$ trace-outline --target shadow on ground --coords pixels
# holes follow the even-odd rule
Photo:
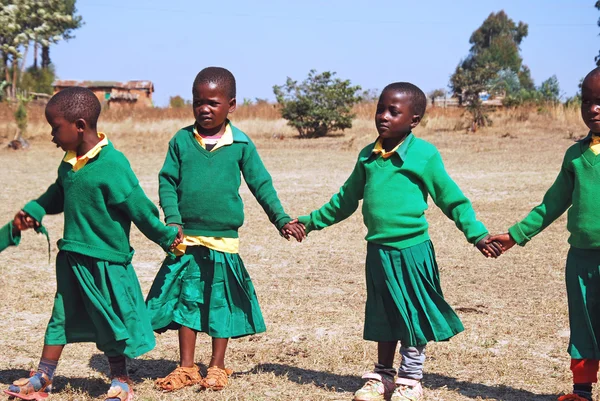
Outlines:
[[[462,381],[452,377],[435,374],[426,374],[424,378],[425,389],[436,389],[445,388],[472,399],[481,398],[500,401],[556,401],[557,394],[536,394],[529,391],[505,386],[493,386],[477,383]],[[280,376],[284,376],[292,382],[303,385],[309,384],[336,392],[348,392],[352,393],[362,386],[364,381],[358,376],[341,375],[333,373],[312,370],[281,364],[260,364],[249,371],[234,373],[234,377],[268,372]]]
[[[53,383],[53,393],[59,392],[67,388],[89,394],[91,397],[98,397],[106,393],[108,389],[109,383],[108,379],[104,380],[100,378],[78,377],[64,377],[57,374]],[[6,370],[0,370],[0,382],[2,386],[1,390],[6,390],[12,382],[20,378],[29,377],[29,371],[21,369],[8,369]]]
[[[149,379],[153,380],[159,378],[165,377],[178,366],[175,360],[157,359],[134,359],[128,361],[128,368],[131,380],[134,382],[140,382],[145,379]],[[109,374],[109,367],[107,359],[103,354],[95,354],[90,358],[89,367],[96,371],[105,374],[108,378]],[[207,366],[199,364],[201,375],[206,375]]]

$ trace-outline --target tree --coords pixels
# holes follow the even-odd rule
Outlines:
[[[75,0],[0,0],[0,53],[5,80],[10,83],[9,95],[13,100],[16,96],[16,89],[19,82],[20,73],[24,71],[24,64],[29,46],[31,42],[39,43],[43,46],[48,46],[52,43],[72,38],[71,31],[81,26],[81,17],[75,15]]]
[[[311,138],[325,136],[329,132],[351,128],[354,115],[352,111],[353,105],[360,101],[360,96],[356,93],[361,90],[360,86],[352,86],[349,80],[342,80],[334,77],[337,73],[326,71],[318,75],[315,70],[310,70],[307,79],[300,84],[288,77],[285,84],[280,86],[276,85],[272,89],[281,108],[281,116],[288,121],[288,125],[297,128],[300,138]]]
[[[542,100],[553,103],[558,103],[560,96],[560,88],[558,80],[555,74],[553,76],[544,81],[540,86],[539,90]]]
[[[177,95],[169,98],[169,107],[172,108],[183,108],[188,105],[190,105],[189,100],[187,103],[181,96]]]
[[[446,92],[444,89],[440,88],[439,89],[431,90],[433,91],[429,92],[429,98],[431,99],[432,107],[435,107],[435,99],[439,97],[445,97],[446,93]]]
[[[56,77],[54,66],[50,65],[47,69],[42,69],[31,66],[21,75],[20,88],[29,92],[33,92],[51,94],[53,93],[52,83],[55,81]]]
[[[528,33],[528,25],[522,22],[516,24],[503,10],[496,13],[491,13],[483,23],[471,36],[469,41],[472,45],[468,56],[460,62],[450,80],[449,86],[455,96],[459,97],[459,102],[464,103],[473,117],[472,126],[473,131],[491,122],[483,106],[480,96],[483,92],[494,93],[493,83],[497,80],[499,71],[511,71],[518,75],[519,87],[533,87],[529,69],[523,65],[519,46]]]

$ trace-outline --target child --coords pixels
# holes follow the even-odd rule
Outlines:
[[[58,178],[41,197],[28,203],[15,217],[14,223],[19,229],[39,227],[44,215],[64,212],[64,237],[58,241],[59,251],[56,262],[57,289],[52,314],[46,330],[42,355],[38,368],[31,377],[17,380],[5,391],[9,396],[27,400],[46,398],[50,391],[55,370],[65,344],[77,342],[95,342],[98,348],[107,355],[110,367],[111,385],[105,400],[116,401],[133,400],[133,392],[126,368],[126,358],[134,358],[152,349],[155,341],[137,277],[131,264],[133,253],[129,243],[129,234],[132,221],[150,239],[166,250],[177,243],[177,229],[165,226],[160,220],[158,210],[144,193],[125,156],[115,149],[107,137],[95,128],[102,107],[95,95],[86,88],[74,87],[61,91],[52,97],[45,110],[46,118],[52,129],[52,141],[67,152],[58,169]]]
[[[202,70],[195,78],[192,89],[195,123],[178,131],[171,140],[164,165],[159,174],[159,193],[167,224],[178,227],[182,244],[175,250],[179,256],[174,262],[167,260],[160,269],[148,296],[147,303],[152,319],[152,326],[158,333],[170,329],[179,329],[180,366],[164,378],[157,380],[156,385],[164,391],[173,391],[189,385],[198,384],[207,389],[219,390],[226,386],[231,370],[225,368],[224,357],[229,338],[236,338],[265,331],[265,325],[251,280],[238,253],[238,230],[243,223],[243,206],[239,191],[242,173],[251,191],[277,229],[288,239],[291,234],[300,242],[305,234],[300,224],[290,224],[291,219],[283,210],[269,175],[249,137],[231,124],[227,118],[236,108],[236,88],[234,75],[224,68],[210,67]],[[206,378],[202,378],[194,361],[196,335],[202,331],[212,337],[212,355]]]
[[[571,246],[566,259],[566,279],[570,327],[570,340],[568,351],[571,357],[571,368],[573,375],[573,393],[559,397],[559,401],[583,401],[592,399],[592,384],[597,382],[597,376],[600,357],[600,244],[600,222],[597,218],[597,208],[600,192],[600,68],[596,68],[587,75],[582,84],[582,99],[581,112],[584,122],[590,130],[588,136],[572,146],[567,150],[557,178],[545,195],[541,204],[536,207],[520,222],[509,228],[508,233],[492,236],[489,240],[499,241],[506,251],[516,244],[523,246],[536,235],[558,218],[568,209],[568,218],[567,229],[571,233],[568,241]]]
[[[427,341],[447,340],[464,329],[460,320],[443,298],[433,246],[430,241],[425,213],[428,195],[480,251],[487,256],[497,257],[501,251],[495,243],[486,244],[487,230],[476,218],[470,202],[446,172],[439,153],[433,145],[414,136],[412,131],[420,122],[425,112],[426,98],[423,92],[413,84],[400,82],[388,85],[379,96],[375,118],[379,138],[361,151],[353,172],[337,194],[326,205],[297,220],[306,226],[306,233],[324,228],[344,220],[356,210],[361,199],[364,223],[368,229],[366,267],[367,295],[364,330],[364,339],[378,342],[378,360],[374,372],[365,374],[366,384],[355,393],[354,401],[391,400],[422,400],[421,381]],[[395,382],[394,356],[398,341],[400,342],[401,365]]]
[[[0,252],[4,250],[10,246],[17,246],[20,242],[21,236],[21,232],[24,228],[19,228],[12,220],[0,229]]]

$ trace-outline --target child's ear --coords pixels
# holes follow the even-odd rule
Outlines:
[[[421,122],[422,118],[420,115],[413,115],[413,117],[411,123],[411,128],[414,128]]]
[[[80,132],[84,132],[87,127],[87,122],[83,119],[78,119],[75,121],[75,125],[79,133]]]
[[[229,100],[229,113],[233,113],[236,109],[237,105],[236,99],[235,97]]]

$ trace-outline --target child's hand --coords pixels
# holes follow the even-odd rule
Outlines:
[[[302,242],[303,239],[306,238],[305,228],[303,224],[299,223],[296,218],[283,226],[281,230],[281,235],[285,237],[288,241],[291,235],[299,242]]]
[[[13,233],[16,230],[20,231],[24,231],[31,228],[36,228],[40,226],[40,224],[30,216],[21,209],[15,216],[13,220]]]
[[[476,246],[482,254],[488,258],[490,257],[495,258],[499,257],[503,253],[503,249],[500,243],[495,241],[491,240],[489,235],[486,236],[476,244]]]
[[[184,237],[182,228],[179,224],[173,223],[168,224],[168,226],[170,226],[177,227],[178,231],[177,235],[170,247],[170,249],[175,249],[178,245],[182,243]]]
[[[491,242],[493,241],[500,244],[502,248],[502,252],[506,252],[516,244],[515,240],[511,237],[509,233],[505,233],[503,234],[499,234],[487,237],[487,242]]]

